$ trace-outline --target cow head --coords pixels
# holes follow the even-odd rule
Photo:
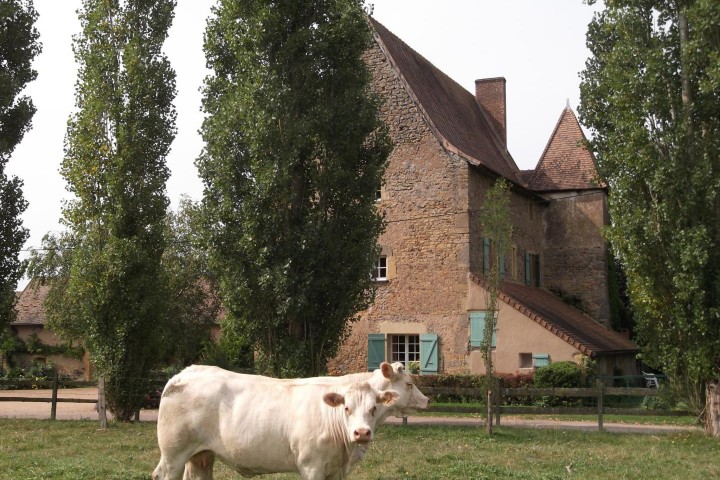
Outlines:
[[[389,414],[398,417],[403,417],[414,412],[427,409],[429,404],[429,400],[414,384],[412,376],[406,372],[402,363],[398,362],[391,364],[383,362],[379,369],[375,370],[369,381],[372,387],[381,390],[394,390],[399,393],[399,397],[397,401],[389,407],[386,407],[381,413],[383,421]]]
[[[324,394],[323,399],[326,404],[332,407],[344,406],[344,420],[349,443],[366,443],[372,441],[374,429],[379,419],[378,406],[388,406],[397,401],[399,394],[395,391],[379,391],[374,389],[367,382],[351,384],[343,393],[332,392]]]

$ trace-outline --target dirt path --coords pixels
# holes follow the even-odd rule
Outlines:
[[[0,418],[50,419],[50,407],[51,390],[0,390],[0,399],[10,397],[48,398],[48,402],[30,402],[0,401]],[[597,421],[565,421],[503,417],[500,422],[502,426],[513,427],[597,431]],[[641,433],[648,434],[673,433],[687,431],[701,431],[700,427],[614,423],[604,422],[605,431],[617,433]],[[98,420],[96,405],[92,403],[80,403],[58,402],[56,418],[62,420]],[[412,416],[408,418],[408,425],[434,425],[473,426],[484,427],[484,420],[475,418],[461,417],[446,417]],[[58,389],[58,398],[89,399],[97,399],[97,388],[82,388],[78,389]],[[157,410],[141,410],[140,421],[157,421]],[[389,424],[400,424],[403,420],[390,416],[385,422]]]

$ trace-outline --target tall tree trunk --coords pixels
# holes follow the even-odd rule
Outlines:
[[[705,429],[707,433],[715,437],[720,437],[720,380],[716,379],[706,383],[706,395],[705,418]]]

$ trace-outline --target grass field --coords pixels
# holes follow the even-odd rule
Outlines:
[[[686,480],[720,478],[720,441],[695,432],[654,435],[619,434],[575,431],[500,428],[490,437],[479,427],[441,427],[384,425],[368,454],[351,475],[353,480],[486,479],[681,479]],[[113,423],[107,430],[97,430],[97,422],[0,419],[0,480],[95,480],[148,480],[159,458],[154,423],[122,425]],[[219,480],[243,478],[217,463],[215,478]],[[272,479],[298,479],[297,475],[284,474],[258,477]]]

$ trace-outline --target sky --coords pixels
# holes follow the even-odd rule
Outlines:
[[[585,46],[585,32],[597,6],[591,7],[578,0],[366,0],[374,5],[373,17],[462,86],[474,93],[475,79],[498,77],[506,78],[508,147],[520,169],[531,169],[535,167],[567,102],[576,112],[579,101],[579,75],[589,54]],[[23,216],[23,225],[31,231],[22,256],[26,258],[30,249],[40,247],[44,234],[62,231],[60,221],[63,201],[70,198],[65,181],[59,173],[68,118],[73,110],[77,68],[72,51],[72,36],[79,33],[80,26],[76,13],[82,0],[34,0],[40,18],[36,24],[44,50],[33,62],[39,77],[25,89],[37,108],[32,127],[15,151],[8,165],[8,173],[22,178],[24,195],[29,205]],[[197,175],[195,160],[204,146],[198,131],[202,122],[200,87],[207,73],[202,46],[205,23],[215,0],[178,0],[174,20],[164,49],[177,74],[177,135],[167,162],[171,175],[166,190],[174,208],[183,194],[197,201],[202,198],[202,184]],[[25,288],[26,279],[17,288]]]

